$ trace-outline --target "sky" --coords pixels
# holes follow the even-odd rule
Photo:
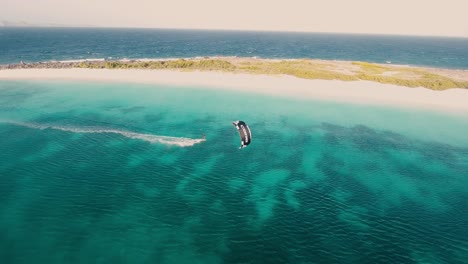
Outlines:
[[[114,27],[177,28],[241,30],[296,31],[410,35],[449,36],[468,37],[468,0],[268,0],[138,0],[0,0],[0,24],[24,22],[28,24],[39,25]]]

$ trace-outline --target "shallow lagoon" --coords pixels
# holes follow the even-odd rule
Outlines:
[[[465,204],[468,199],[468,120],[465,116],[408,109],[289,99],[229,91],[148,85],[77,82],[23,82],[1,81],[0,87],[0,259],[5,263],[76,263],[80,262],[151,263],[461,263],[468,258],[468,215]],[[248,148],[239,150],[239,137],[231,122],[238,119],[246,121],[252,130],[253,142]],[[149,140],[162,136],[193,143],[184,146]],[[127,137],[128,132],[151,137]],[[197,142],[206,133],[207,141]]]

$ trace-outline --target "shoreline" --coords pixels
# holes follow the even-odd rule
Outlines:
[[[384,105],[398,107],[405,107],[432,110],[440,110],[464,114],[468,114],[468,89],[450,89],[443,91],[436,91],[420,87],[416,88],[411,88],[389,84],[384,84],[368,81],[313,80],[299,78],[287,75],[275,75],[253,74],[212,71],[189,71],[137,69],[88,69],[72,68],[70,69],[13,69],[0,71],[0,81],[78,81],[131,83],[168,85],[175,88],[180,87],[212,89],[220,89],[291,98],[303,100],[321,100],[348,103],[355,103],[367,105]]]
[[[332,80],[351,81],[362,80],[408,87],[423,87],[433,90],[445,90],[455,88],[468,88],[468,70],[416,67],[404,65],[381,64],[358,61],[324,60],[318,59],[263,59],[244,57],[218,57],[173,58],[148,60],[150,59],[131,60],[127,59],[116,60],[91,59],[64,61],[56,61],[0,65],[0,71],[15,69],[71,69],[78,68],[101,69],[140,69],[163,70],[208,71],[218,71],[230,73],[240,73],[274,75],[289,75],[303,79],[320,80]]]

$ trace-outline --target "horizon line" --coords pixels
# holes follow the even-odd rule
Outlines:
[[[0,25],[0,28],[84,28],[107,29],[142,29],[165,30],[180,30],[209,31],[227,31],[234,32],[232,31],[243,32],[260,32],[283,33],[294,33],[327,34],[357,35],[367,35],[390,36],[422,37],[456,38],[468,39],[468,36],[452,35],[438,35],[416,34],[379,33],[371,32],[350,32],[328,31],[318,31],[296,30],[282,30],[260,29],[246,29],[224,28],[190,28],[174,27],[176,28],[168,27],[156,27],[134,26],[107,26],[85,25],[69,25],[31,24],[27,23],[23,25]]]

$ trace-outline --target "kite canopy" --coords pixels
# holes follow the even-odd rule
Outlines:
[[[241,144],[240,148],[243,148],[250,144],[251,142],[252,137],[250,129],[245,122],[239,120],[232,123],[234,124],[234,125],[238,130],[241,140]]]

